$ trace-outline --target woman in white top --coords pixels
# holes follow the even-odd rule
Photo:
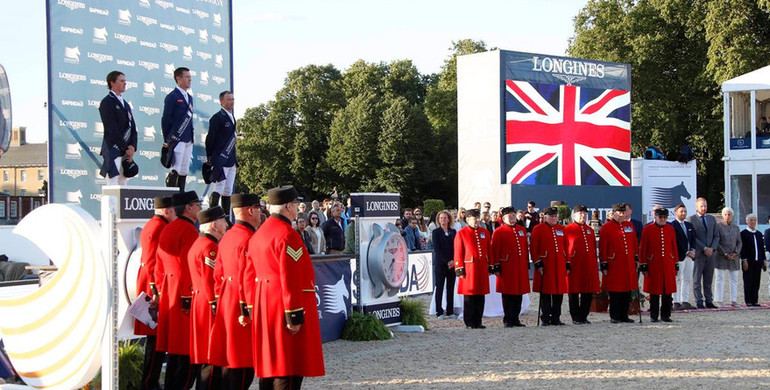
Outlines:
[[[468,225],[465,221],[466,216],[466,212],[465,208],[461,207],[460,207],[457,212],[454,225],[453,228],[457,231]]]
[[[322,230],[320,224],[320,217],[315,210],[309,213],[308,221],[308,225],[306,229],[311,234],[309,234],[313,248],[315,254],[321,254],[325,253],[326,245],[326,241]]]

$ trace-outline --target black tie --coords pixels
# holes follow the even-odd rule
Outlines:
[[[708,229],[705,216],[704,214],[702,217],[701,215],[701,219],[705,230],[707,230]]]

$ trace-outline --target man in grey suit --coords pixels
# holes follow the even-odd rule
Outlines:
[[[716,228],[716,219],[712,216],[707,214],[707,200],[701,197],[696,200],[696,214],[690,216],[690,222],[693,226],[695,231],[695,247],[696,255],[694,261],[694,294],[697,301],[697,306],[699,309],[708,308],[718,308],[713,304],[712,285],[716,260],[715,257],[716,249],[719,242],[719,234]]]

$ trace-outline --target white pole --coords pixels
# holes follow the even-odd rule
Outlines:
[[[102,221],[101,219],[104,250],[104,255],[106,272],[110,282],[110,309],[107,314],[107,324],[102,343],[102,358],[101,389],[107,389],[118,390],[118,340],[117,333],[118,325],[117,321],[118,303],[118,283],[117,268],[118,247],[117,243],[118,235],[116,218],[117,212],[117,197],[104,195],[101,202]]]

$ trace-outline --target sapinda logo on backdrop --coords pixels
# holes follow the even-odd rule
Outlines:
[[[332,314],[343,314],[346,320],[348,318],[348,314],[346,301],[351,298],[344,280],[344,276],[343,274],[335,284],[322,286],[316,285],[316,296],[319,318],[323,319],[323,313]]]
[[[419,293],[426,293],[432,291],[432,282],[431,278],[432,268],[432,253],[428,252],[408,255],[406,271],[406,275],[402,284],[399,294],[407,295]]]

